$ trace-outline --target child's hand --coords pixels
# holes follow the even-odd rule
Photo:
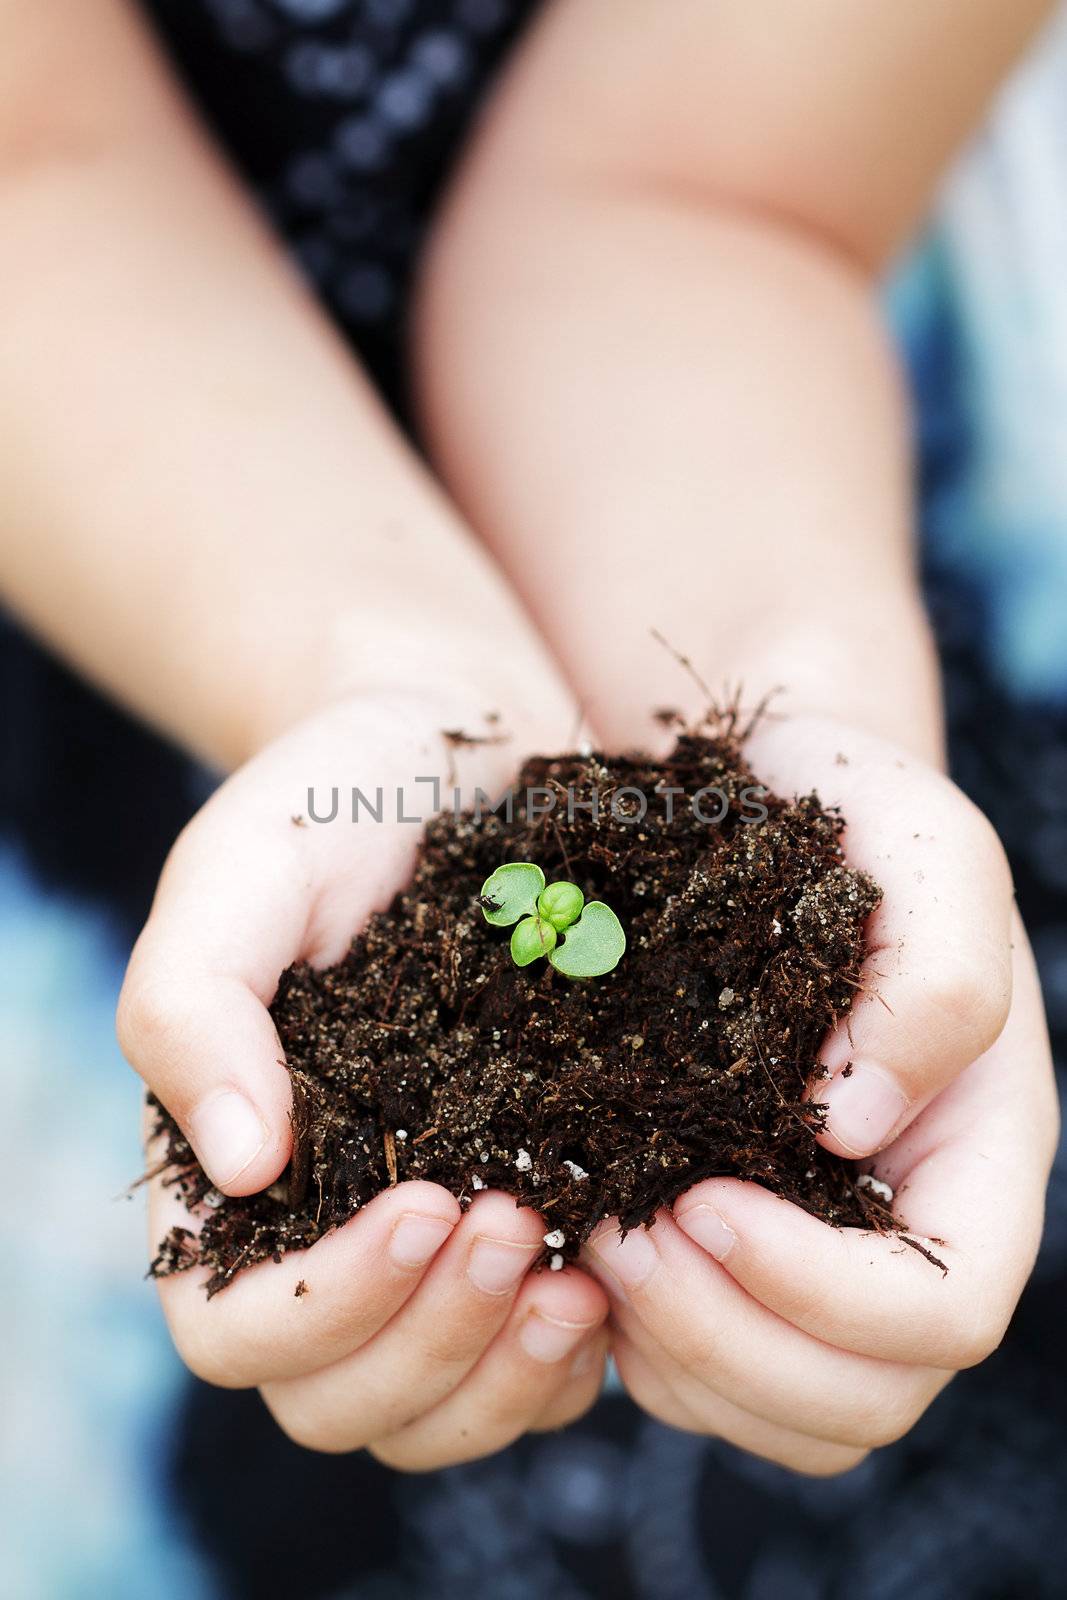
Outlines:
[[[406,1183],[388,1191],[311,1249],[251,1268],[209,1303],[204,1294],[205,1268],[161,1281],[162,1303],[180,1353],[197,1374],[226,1386],[258,1386],[284,1429],[299,1442],[332,1452],[366,1446],[400,1468],[429,1468],[495,1450],[529,1428],[559,1426],[587,1409],[599,1390],[604,1357],[605,1294],[581,1271],[526,1276],[545,1224],[501,1194],[484,1193],[464,1217],[454,1197],[430,1183]],[[134,952],[120,1005],[119,1032],[126,1055],[183,1127],[216,1186],[234,1196],[259,1191],[277,1178],[290,1156],[289,1083],[268,1009],[280,971],[300,957],[322,964],[338,960],[371,910],[385,906],[409,876],[420,830],[411,824],[350,822],[349,787],[404,786],[406,815],[430,812],[430,788],[415,777],[449,772],[443,727],[483,733],[474,713],[450,703],[377,696],[348,701],[321,713],[267,748],[222,787],[178,840],[165,869],[152,914]],[[513,748],[489,745],[454,751],[457,782],[500,790],[517,756]],[[182,1203],[157,1180],[152,1184],[149,1221],[153,1245],[176,1223],[191,1225]],[[293,821],[305,811],[311,784],[321,808],[339,785],[340,815],[330,825]]]
[[[831,1108],[823,1143],[837,1152],[879,1155],[869,1166],[895,1191],[894,1209],[949,1270],[946,1275],[898,1238],[827,1226],[755,1185],[721,1178],[696,1185],[651,1229],[620,1238],[610,1225],[595,1237],[587,1260],[613,1296],[614,1354],[627,1387],[644,1408],[676,1426],[715,1434],[797,1470],[839,1472],[908,1430],[955,1372],[985,1358],[1001,1340],[1036,1254],[1058,1119],[1040,992],[1000,846],[987,823],[949,782],[902,751],[831,722],[800,719],[759,732],[749,748],[754,770],[779,793],[818,791],[824,802],[839,802],[849,823],[845,844],[850,862],[871,872],[886,893],[872,920],[865,992],[821,1053],[834,1078],[811,1086],[811,1096]]]

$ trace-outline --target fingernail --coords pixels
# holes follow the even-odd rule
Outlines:
[[[647,1229],[639,1227],[622,1236],[616,1223],[610,1225],[591,1237],[589,1245],[596,1257],[623,1286],[629,1289],[637,1288],[647,1280],[659,1264],[659,1255]]]
[[[826,1126],[842,1146],[855,1156],[866,1156],[880,1149],[888,1140],[908,1109],[908,1102],[897,1086],[878,1069],[854,1063],[851,1073],[846,1077],[843,1072],[838,1073],[826,1088],[817,1092],[815,1098],[828,1106]]]
[[[190,1138],[202,1165],[216,1186],[223,1188],[235,1181],[253,1161],[268,1141],[269,1130],[252,1103],[241,1093],[228,1090],[217,1094],[196,1108],[188,1118]]]
[[[480,1291],[495,1295],[503,1294],[514,1288],[524,1275],[539,1247],[481,1236],[475,1239],[468,1258],[467,1269],[469,1279]]]
[[[408,1269],[419,1269],[427,1264],[453,1232],[453,1224],[442,1218],[412,1213],[402,1215],[393,1226],[388,1248],[390,1257],[396,1265]]]
[[[557,1320],[535,1309],[530,1312],[521,1325],[519,1333],[519,1341],[526,1354],[536,1361],[547,1364],[558,1362],[568,1355],[589,1332],[592,1324],[576,1324]]]
[[[720,1262],[725,1260],[737,1242],[737,1236],[716,1211],[706,1204],[698,1204],[680,1214],[676,1213],[675,1220],[682,1231],[715,1259]]]

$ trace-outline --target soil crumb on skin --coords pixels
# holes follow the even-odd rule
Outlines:
[[[162,1276],[202,1262],[212,1269],[207,1292],[218,1292],[244,1267],[313,1244],[390,1184],[416,1178],[441,1183],[464,1203],[486,1187],[504,1190],[545,1218],[544,1265],[572,1259],[600,1219],[618,1215],[625,1230],[644,1224],[701,1178],[728,1175],[753,1180],[831,1224],[899,1228],[873,1186],[857,1184],[857,1169],[815,1143],[822,1110],[802,1098],[826,1030],[848,1011],[858,989],[866,919],[881,897],[872,879],[846,866],[840,843],[845,821],[812,795],[791,801],[761,792],[729,723],[709,735],[683,734],[667,760],[570,755],[529,760],[516,785],[514,815],[442,815],[429,825],[411,886],[371,921],[340,964],[321,972],[300,964],[283,973],[272,1009],[292,1080],[294,1153],[285,1175],[263,1194],[202,1204],[212,1188],[173,1120],[157,1105],[172,1182],[201,1223],[199,1232],[176,1227],[162,1243],[150,1271]],[[614,909],[629,941],[620,966],[603,978],[572,982],[541,961],[520,971],[509,958],[508,933],[486,923],[478,900],[483,881],[502,861],[539,863],[549,882],[566,877]],[[722,791],[729,809],[717,825],[695,816],[690,797],[708,788]],[[537,816],[546,790],[560,796],[553,814]],[[723,809],[713,794],[700,802],[706,817]]]

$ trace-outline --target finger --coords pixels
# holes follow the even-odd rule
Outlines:
[[[267,832],[225,786],[179,839],[164,871],[148,923],[135,946],[120,998],[117,1027],[122,1050],[150,1088],[175,1117],[215,1186],[229,1194],[249,1194],[268,1186],[282,1170],[291,1152],[289,1081],[279,1040],[267,1010],[281,971],[297,956],[308,913],[306,876],[280,824]]]
[[[551,1404],[568,1391],[568,1408],[576,1402],[572,1378],[588,1404],[595,1393],[596,1363],[603,1364],[603,1349],[595,1345],[594,1336],[608,1314],[608,1301],[602,1290],[585,1275],[572,1269],[556,1273],[538,1273],[526,1281],[503,1328],[465,1379],[446,1399],[403,1428],[372,1443],[372,1453],[388,1465],[407,1471],[423,1471],[481,1457],[501,1449],[530,1429]]]
[[[839,1475],[857,1466],[869,1453],[864,1449],[830,1443],[777,1426],[736,1407],[728,1401],[708,1391],[703,1397],[699,1417],[692,1412],[664,1376],[666,1357],[656,1363],[645,1358],[633,1342],[618,1334],[613,1342],[613,1355],[621,1378],[632,1398],[646,1411],[671,1427],[719,1438],[747,1452],[798,1472],[815,1476]],[[668,1369],[676,1372],[672,1362]]]
[[[989,823],[950,781],[907,754],[869,736],[814,719],[799,718],[755,733],[748,753],[765,783],[782,793],[817,791],[824,803],[840,806],[847,821],[844,845],[850,864],[869,873],[885,892],[867,927],[870,952],[861,974],[862,989],[848,1017],[828,1039],[821,1056],[832,1080],[811,1085],[811,1098],[829,1107],[822,1143],[839,1154],[864,1157],[888,1143],[936,1093],[993,1044],[1006,1020],[1011,996],[1010,935],[1013,885],[1004,853]]]
[[[123,1053],[178,1122],[215,1186],[234,1196],[258,1192],[276,1179],[291,1154],[290,1087],[278,1038],[267,1010],[282,971],[295,960],[336,961],[371,911],[387,903],[409,872],[419,830],[392,824],[369,830],[292,826],[310,773],[346,771],[359,751],[389,749],[376,774],[403,784],[425,759],[425,738],[401,707],[354,707],[322,714],[263,752],[225,783],[182,834],[168,859],[147,925],[136,943],[120,999],[117,1026]]]
[[[770,1417],[749,1407],[746,1395],[713,1386],[690,1364],[684,1363],[660,1343],[628,1306],[613,1311],[616,1337],[626,1339],[661,1378],[677,1402],[685,1408],[696,1431],[715,1434],[731,1417],[746,1417],[782,1432],[851,1452],[862,1452],[894,1442],[908,1432],[939,1392],[950,1382],[953,1374],[928,1369],[898,1368],[879,1402],[872,1404],[857,1363],[862,1359],[844,1355],[841,1376],[832,1407],[824,1408],[813,1426],[810,1413],[791,1407]],[[792,1338],[778,1349],[777,1356],[784,1363],[783,1372],[797,1393],[806,1388],[808,1352],[802,1347],[805,1336],[792,1329]]]
[[[1010,1019],[996,1044],[878,1160],[879,1172],[893,1183],[893,1210],[949,1269],[944,1275],[897,1237],[828,1226],[755,1185],[716,1179],[698,1185],[678,1201],[673,1214],[680,1228],[714,1257],[754,1298],[814,1337],[858,1353],[956,1370],[984,1359],[1000,1342],[1036,1257],[1042,1229],[1045,1184],[1055,1149],[1058,1123],[1051,1060],[1036,969],[1021,927],[1015,942],[1015,998]]]
[[[616,1226],[608,1225],[590,1241],[590,1265],[613,1299],[613,1320],[638,1347],[664,1351],[685,1373],[694,1397],[705,1388],[769,1422],[833,1442],[866,1449],[898,1437],[911,1426],[947,1375],[837,1350],[801,1332],[752,1299],[709,1256],[690,1241],[666,1213],[660,1213],[652,1230],[636,1230],[621,1240]]]
[[[569,1376],[546,1407],[530,1424],[529,1431],[536,1433],[561,1430],[584,1416],[597,1401],[603,1390],[610,1344],[610,1334],[602,1331],[580,1349],[570,1366]]]
[[[379,1334],[356,1352],[309,1376],[264,1385],[264,1400],[286,1433],[298,1443],[329,1452],[352,1450],[399,1431],[457,1389],[507,1320],[522,1281],[542,1246],[544,1225],[534,1212],[520,1209],[505,1195],[488,1191],[479,1196],[436,1259],[414,1295]]]
[[[245,1387],[294,1376],[332,1364],[373,1338],[414,1293],[434,1257],[451,1236],[461,1216],[457,1200],[436,1185],[413,1180],[381,1193],[344,1225],[305,1250],[287,1253],[278,1264],[267,1261],[240,1272],[225,1290],[208,1300],[203,1289],[211,1270],[201,1266],[158,1281],[163,1309],[176,1346],[185,1363],[203,1380],[226,1387]],[[154,1246],[172,1226],[197,1226],[176,1192],[154,1180],[149,1203],[150,1240]]]

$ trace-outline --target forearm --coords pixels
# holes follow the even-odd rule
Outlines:
[[[195,126],[122,8],[94,4],[88,17],[52,0],[53,32],[64,37],[63,55],[41,54],[60,79],[52,103],[67,83],[106,82],[99,103],[79,104],[33,140],[0,119],[0,297],[9,311],[0,330],[0,595],[78,668],[204,755],[230,765],[323,698],[385,686],[468,698],[521,724],[571,719],[558,686],[531,665],[522,615],[487,560],[383,412],[373,392]]]
[[[1040,0],[1005,8],[998,0],[909,0],[872,10],[837,0],[801,8],[781,0],[675,0],[562,0],[546,8],[496,99],[462,172],[424,274],[419,347],[424,408],[435,457],[456,496],[524,590],[604,732],[623,743],[648,732],[648,709],[686,698],[676,665],[648,639],[653,625],[696,662],[715,688],[742,678],[748,698],[783,682],[793,704],[826,704],[932,753],[939,743],[935,680],[913,572],[909,434],[894,363],[875,310],[874,281],[923,216],[944,166],[1047,8]],[[902,725],[886,726],[892,706],[909,706]]]
[[[748,698],[784,684],[787,703],[810,707],[832,695],[840,712],[933,750],[939,740],[932,665],[915,589],[907,425],[892,359],[866,282],[824,250],[759,220],[655,193],[581,189],[520,198],[505,218],[506,196],[485,226],[459,208],[453,256],[447,227],[426,282],[423,379],[434,448],[449,484],[524,593],[601,730],[615,743],[648,736],[653,708],[692,702],[696,692],[649,633],[655,627],[718,689],[742,680]],[[886,707],[896,701],[928,707],[925,726],[885,727]]]

